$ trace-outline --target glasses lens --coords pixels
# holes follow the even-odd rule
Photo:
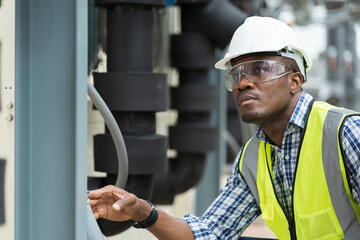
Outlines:
[[[252,81],[255,82],[265,81],[273,77],[275,73],[275,71],[273,62],[259,61],[257,62],[251,62],[244,65],[244,73],[248,76],[249,76]]]
[[[279,62],[271,60],[258,60],[256,61],[252,61],[244,62],[234,66],[226,72],[225,76],[225,80],[226,86],[229,91],[233,91],[238,84],[244,75],[249,81],[254,83],[263,82],[275,79],[286,74],[287,73],[292,71],[291,67]]]

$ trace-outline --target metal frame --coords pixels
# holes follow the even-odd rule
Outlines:
[[[87,132],[87,91],[86,87],[87,69],[87,1],[83,0],[33,0],[25,1],[17,0],[16,5],[15,70],[16,74],[15,81],[16,88],[15,97],[15,143],[15,240],[26,239],[30,240],[53,239],[86,239],[86,212]]]

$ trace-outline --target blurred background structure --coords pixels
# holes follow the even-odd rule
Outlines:
[[[225,184],[232,163],[242,145],[255,131],[257,126],[241,123],[231,93],[225,91],[222,72],[214,69],[215,62],[223,56],[234,31],[248,16],[257,15],[275,17],[285,22],[294,29],[313,61],[304,89],[319,100],[360,111],[360,87],[359,64],[360,32],[360,0],[97,0],[0,0],[0,235],[8,239],[86,239],[86,190],[98,188],[110,184],[115,184],[118,172],[118,159],[111,134],[102,117],[87,96],[86,81],[91,81],[109,108],[123,135],[129,162],[126,190],[151,201],[172,215],[181,217],[187,213],[202,214]],[[145,231],[131,229],[132,221],[117,223],[98,219],[99,228],[110,239],[156,239]],[[244,232],[245,236],[275,237],[259,218]]]

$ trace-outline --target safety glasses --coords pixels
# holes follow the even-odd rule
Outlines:
[[[260,83],[276,79],[294,71],[291,67],[283,63],[272,60],[255,60],[253,61],[249,61],[240,63],[234,66],[227,71],[225,75],[225,82],[227,90],[231,92],[235,89],[243,77],[244,77],[248,80],[253,83]]]

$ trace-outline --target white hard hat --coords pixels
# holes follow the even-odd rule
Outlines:
[[[222,70],[226,70],[231,67],[231,60],[245,55],[249,55],[259,53],[276,53],[281,56],[289,57],[296,61],[301,73],[304,77],[304,81],[306,81],[306,72],[312,67],[312,62],[308,55],[302,48],[294,31],[285,23],[276,19],[268,17],[263,17],[253,16],[247,18],[243,24],[236,30],[229,45],[228,51],[222,60],[218,61],[215,65],[215,67]]]

